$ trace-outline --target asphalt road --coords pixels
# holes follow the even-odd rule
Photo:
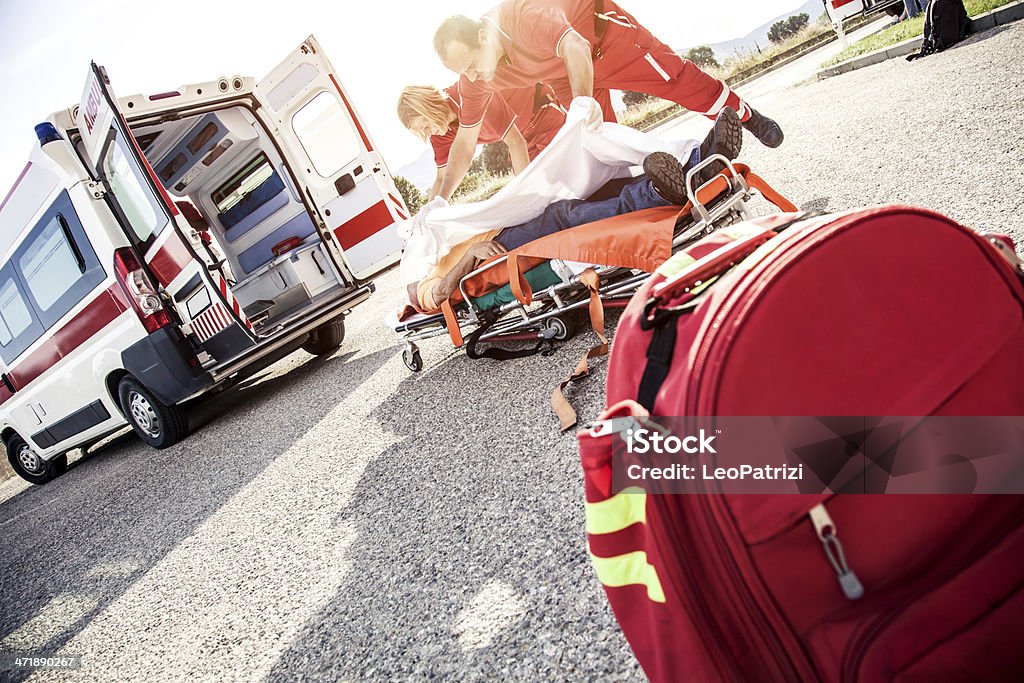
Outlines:
[[[592,340],[583,333],[552,356],[505,362],[470,361],[441,338],[421,344],[427,369],[413,377],[401,363],[398,344],[379,319],[402,298],[396,272],[381,278],[377,295],[350,315],[345,346],[331,358],[317,360],[297,352],[251,382],[198,408],[191,417],[197,431],[178,446],[157,453],[126,433],[73,464],[65,476],[41,488],[14,480],[0,484],[0,647],[82,656],[82,668],[72,673],[40,672],[48,680],[173,680],[420,679],[428,677],[639,680],[641,676],[588,563],[583,531],[582,478],[572,434],[559,434],[547,400],[551,388]],[[1003,230],[1024,239],[1019,207],[1024,184],[1024,96],[1019,71],[1024,45],[1024,23],[976,35],[963,45],[912,64],[898,59],[825,81],[765,92],[753,104],[781,122],[788,138],[779,150],[766,150],[748,137],[743,159],[799,205],[830,211],[893,202],[927,205],[976,228]],[[573,396],[584,420],[601,409],[603,366]],[[5,672],[0,676],[20,681],[25,674]]]

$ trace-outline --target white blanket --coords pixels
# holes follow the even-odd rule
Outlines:
[[[402,282],[407,285],[429,276],[439,262],[455,245],[483,232],[520,224],[538,216],[554,201],[587,197],[610,180],[629,175],[630,167],[640,165],[646,156],[657,151],[669,152],[682,159],[688,158],[697,142],[692,140],[667,141],[619,124],[602,123],[593,131],[584,126],[591,100],[576,97],[569,110],[566,122],[552,141],[519,175],[492,197],[481,202],[428,209],[399,225],[398,232],[406,241],[401,267]]]

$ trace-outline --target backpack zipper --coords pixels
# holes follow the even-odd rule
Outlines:
[[[864,587],[849,565],[845,553],[837,535],[836,526],[823,504],[819,503],[807,513],[822,544],[826,557],[836,572],[837,580],[845,596],[851,600],[856,600],[864,595]]]

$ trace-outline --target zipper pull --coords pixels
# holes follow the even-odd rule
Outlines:
[[[822,503],[812,508],[808,513],[815,528],[818,537],[821,541],[827,558],[836,572],[838,582],[845,596],[851,600],[856,600],[864,595],[864,587],[848,564],[841,544],[837,537],[835,524]]]

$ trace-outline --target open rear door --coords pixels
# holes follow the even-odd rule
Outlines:
[[[311,36],[256,86],[255,94],[261,105],[257,113],[275,136],[300,185],[300,192],[316,214],[328,249],[342,268],[358,280],[365,280],[400,260],[403,241],[398,237],[396,224],[409,214],[382,158],[376,150],[365,126],[318,43]]]
[[[861,13],[865,10],[865,5],[863,0],[825,0],[825,5],[829,18],[834,25],[838,24],[847,18]]]
[[[196,257],[175,225],[178,211],[146,160],[120,111],[103,69],[92,63],[82,100],[75,117],[82,140],[81,151],[91,171],[102,184],[109,204],[132,243],[143,256],[148,272],[171,298],[163,303],[172,305],[185,327],[212,357],[221,360],[234,356],[255,343],[250,324],[234,299],[222,277],[208,270],[203,262]]]

